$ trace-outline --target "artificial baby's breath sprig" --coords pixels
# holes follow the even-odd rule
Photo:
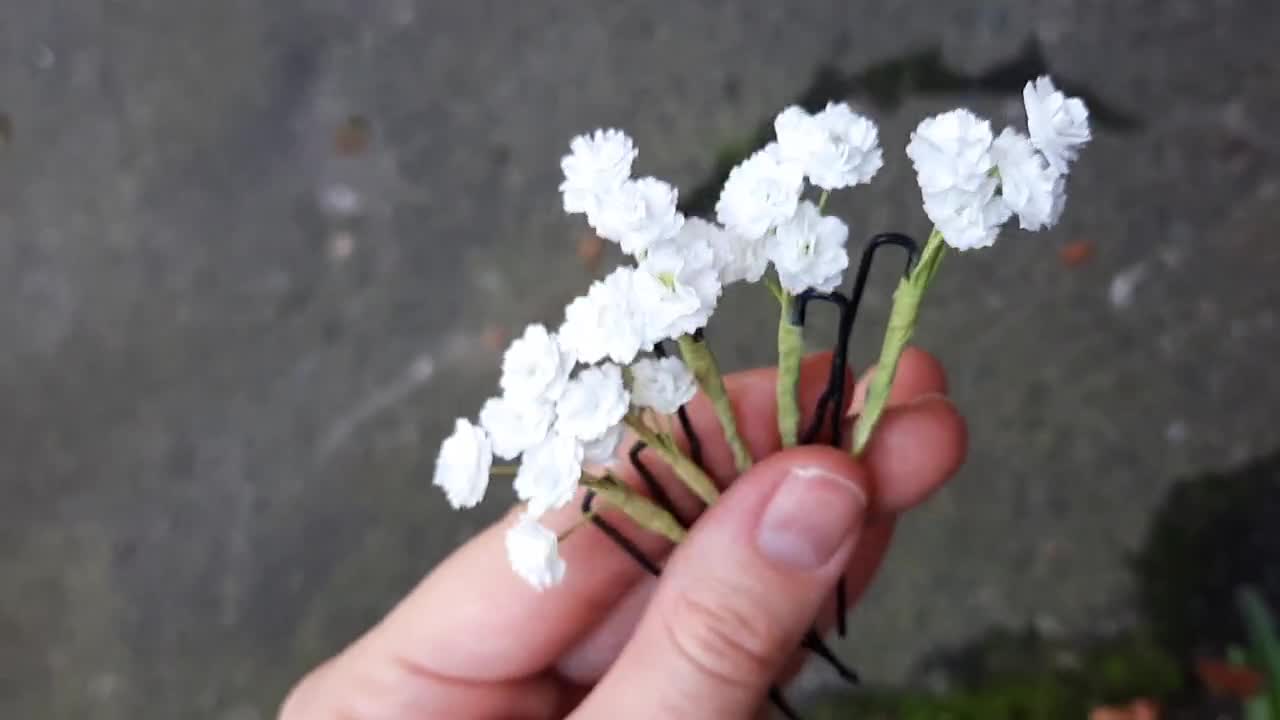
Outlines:
[[[915,328],[923,296],[935,276],[947,247],[962,251],[992,246],[1003,224],[1016,213],[1022,229],[1037,230],[1056,225],[1065,205],[1065,182],[1069,163],[1090,139],[1087,110],[1082,101],[1057,91],[1048,76],[1028,83],[1023,92],[1030,138],[1009,127],[994,138],[989,122],[962,108],[923,120],[912,135],[906,151],[915,166],[926,213],[935,224],[915,269],[898,284],[878,364],[854,430],[853,453],[863,452],[884,410],[899,360]]]
[[[721,221],[731,230],[763,240],[766,257],[776,268],[777,280],[767,282],[779,302],[777,400],[779,433],[783,447],[794,446],[798,439],[799,414],[795,393],[804,346],[802,330],[793,317],[795,296],[808,290],[831,292],[839,285],[848,262],[845,246],[849,228],[840,219],[821,215],[831,191],[870,182],[884,163],[875,124],[842,103],[830,103],[821,111],[812,115],[798,106],[787,107],[774,122],[777,140],[732,170],[716,209]],[[821,192],[818,204],[802,200],[806,179]]]

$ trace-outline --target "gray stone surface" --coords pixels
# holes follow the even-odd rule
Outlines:
[[[951,365],[954,395],[972,416],[973,458],[959,480],[908,522],[844,649],[873,680],[903,679],[920,653],[995,626],[1035,622],[1048,629],[1098,628],[1127,614],[1127,560],[1151,508],[1179,474],[1234,462],[1277,445],[1280,176],[1275,2],[1157,0],[728,2],[255,2],[0,0],[0,526],[0,718],[267,718],[293,678],[362,630],[448,550],[501,510],[496,502],[473,514],[450,514],[428,484],[435,448],[455,414],[471,413],[492,386],[501,334],[532,320],[549,320],[589,279],[573,254],[578,225],[558,212],[557,160],[570,134],[606,123],[628,127],[641,145],[640,169],[690,187],[708,173],[717,146],[735,139],[797,94],[823,62],[851,72],[937,42],[952,65],[974,71],[1011,54],[1026,37],[1039,36],[1053,69],[1142,118],[1131,134],[1102,130],[1075,172],[1066,222],[1047,236],[1009,236],[994,251],[948,261],[919,336]],[[901,148],[919,117],[965,102],[1001,121],[1017,117],[1016,98],[961,94],[911,98],[897,109],[876,108],[891,161],[878,185],[836,203],[858,233],[927,230]],[[769,311],[766,298],[739,294],[711,332],[729,367],[768,362],[770,349],[749,319]],[[334,129],[355,112],[372,125],[370,150],[351,158],[334,152]],[[1065,269],[1057,248],[1074,239],[1096,243],[1092,262]],[[869,357],[878,328],[868,326],[857,356]]]

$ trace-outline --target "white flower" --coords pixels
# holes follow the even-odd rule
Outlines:
[[[570,382],[556,406],[556,432],[584,441],[596,440],[625,416],[631,398],[624,384],[621,369],[616,365],[607,363],[602,365],[583,369]]]
[[[480,424],[487,432],[491,441],[493,454],[509,461],[526,450],[540,443],[546,438],[554,418],[554,404],[543,400],[518,398],[506,395],[487,399],[480,412],[479,417]]]
[[[518,497],[528,503],[527,513],[533,517],[539,517],[549,510],[563,507],[571,502],[578,486],[582,470],[583,448],[575,438],[554,431],[541,443],[525,451],[514,481],[514,487]]]
[[[618,363],[630,363],[645,342],[645,325],[636,305],[634,285],[638,273],[635,268],[623,266],[616,269],[607,277],[592,284],[587,294],[572,301],[566,309],[566,318],[558,333],[560,344],[580,362],[587,364],[595,363],[607,357]]]
[[[763,275],[769,265],[763,238],[752,239],[700,218],[688,218],[677,238],[677,242],[686,237],[695,238],[694,242],[705,241],[712,249],[715,266],[722,286],[740,281],[757,282]]]
[[[748,158],[730,172],[716,206],[717,217],[720,223],[730,230],[752,239],[763,237],[770,230],[788,219],[794,214],[804,187],[804,173],[801,166],[782,160],[777,143],[772,143]]]
[[[620,423],[613,426],[600,437],[584,444],[584,452],[583,463],[587,465],[604,466],[611,466],[616,460],[616,453],[622,439],[625,427]]]
[[[565,577],[566,565],[558,550],[558,539],[556,534],[527,515],[521,515],[505,534],[505,544],[509,562],[514,571],[534,588],[541,591],[561,583]]]
[[[989,178],[980,191],[972,192],[953,190],[924,194],[924,207],[927,214],[941,233],[945,242],[953,248],[961,251],[989,247],[994,244],[1001,227],[1011,216],[1011,210],[1001,197],[995,193],[999,182],[994,178]]]
[[[515,339],[504,353],[500,385],[505,394],[513,398],[536,399],[554,402],[562,391],[574,364],[573,356],[561,347],[557,337],[540,324],[530,324],[520,338]]]
[[[848,234],[848,227],[838,218],[821,215],[814,203],[806,201],[800,204],[794,217],[777,228],[775,234],[767,240],[769,256],[776,268],[783,288],[791,294],[798,294],[811,287],[822,292],[831,292],[839,285],[848,262],[845,246]]]
[[[466,419],[458,418],[455,424],[454,432],[444,441],[437,456],[433,484],[443,489],[451,506],[455,508],[472,508],[481,501],[487,488],[492,460],[490,441],[485,432]]]
[[[645,330],[645,349],[650,348],[659,341],[692,333],[705,325],[716,307],[722,289],[714,251],[706,238],[694,233],[683,234],[672,240],[652,246],[640,264],[635,284],[636,306],[642,317]]]
[[[588,215],[588,221],[602,238],[619,243],[624,252],[634,255],[642,254],[653,243],[673,237],[679,230],[685,219],[677,210],[678,191],[670,184],[652,177],[626,181],[616,188],[600,196],[597,205]]]
[[[600,129],[589,135],[576,136],[571,142],[571,153],[563,157],[561,165],[565,178],[560,187],[563,196],[564,208],[567,213],[589,213],[594,210],[600,196],[614,190],[630,177],[632,164],[637,152],[631,139],[624,133],[615,129]]]
[[[1056,88],[1049,76],[1042,76],[1024,86],[1023,95],[1031,141],[1044,155],[1050,166],[1061,174],[1066,172],[1070,161],[1076,159],[1079,148],[1091,140],[1087,108],[1080,98],[1068,98]]]
[[[810,115],[797,105],[787,108],[774,120],[780,154],[786,160],[800,165],[811,182],[816,186],[826,190],[833,190],[869,182],[883,165],[883,154],[878,142],[878,129],[872,121],[852,111],[846,103],[829,103],[825,109],[815,115]]]
[[[1042,156],[1037,152],[1027,137],[1007,127],[994,141],[991,152],[998,170],[1001,196],[1010,209],[1019,216],[1020,227],[1027,230],[1037,230],[1055,225],[1060,217],[1065,204],[1065,187],[1064,176],[1050,167]]]
[[[675,357],[643,358],[635,362],[631,367],[632,382],[631,386],[632,404],[637,407],[651,408],[660,413],[667,414],[674,413],[696,395],[697,385],[694,376],[680,359]]]
[[[948,244],[959,250],[987,247],[994,242],[1000,227],[1009,217],[1010,211],[1002,198],[996,194],[999,182],[993,173],[994,167],[991,150],[993,140],[990,124],[967,110],[958,109],[923,120],[912,134],[906,150],[914,165],[922,192],[925,210]]]
[[[964,109],[958,109],[922,120],[912,135],[905,151],[914,164],[920,186],[925,192],[938,192],[955,189],[972,192],[981,191],[994,165],[990,152],[993,137],[989,122]]]

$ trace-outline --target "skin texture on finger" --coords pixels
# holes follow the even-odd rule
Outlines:
[[[757,708],[770,684],[784,666],[844,568],[866,513],[866,475],[848,454],[833,448],[801,447],[768,457],[740,478],[704,516],[674,553],[632,640],[573,718],[748,717]],[[788,516],[786,533],[812,536],[815,519],[827,530],[821,549],[807,545],[770,545],[762,528],[770,527],[780,506],[804,513]]]
[[[945,395],[949,391],[944,367],[932,354],[915,347],[909,347],[904,351],[899,363],[899,368],[890,390],[888,401],[889,406],[912,401],[924,395],[937,394]],[[863,406],[876,366],[872,365],[862,373],[855,385],[849,410],[850,415],[859,412]]]
[[[547,675],[496,683],[480,683],[440,677],[402,657],[361,650],[357,646],[312,671],[292,690],[280,709],[278,720],[434,720],[438,718],[509,718],[523,720],[541,720],[562,717],[567,690],[559,680]]]
[[[875,480],[872,502],[873,511],[881,516],[899,513],[917,505],[939,489],[963,464],[967,451],[967,428],[963,418],[946,397],[939,395],[926,395],[911,402],[891,406],[884,413],[864,452],[863,459]]]

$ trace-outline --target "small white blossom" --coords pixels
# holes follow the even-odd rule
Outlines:
[[[662,358],[643,358],[635,362],[631,367],[632,382],[631,387],[632,405],[642,408],[650,408],[662,414],[672,414],[694,397],[698,388],[694,376],[680,359],[675,357]]]
[[[1065,204],[1065,177],[1047,164],[1046,160],[1037,152],[1027,137],[1007,127],[994,141],[991,152],[999,174],[1001,196],[1012,212],[1017,213],[1021,228],[1032,231],[1054,226],[1060,217]]]
[[[811,115],[798,106],[787,107],[775,120],[775,129],[778,139],[779,152],[784,159],[799,165],[814,185],[825,190],[833,190],[869,182],[883,165],[883,154],[878,141],[878,129],[872,121],[852,111],[846,103],[829,103],[825,109],[815,115]]]
[[[556,406],[556,432],[572,437],[584,442],[599,438],[614,425],[621,421],[628,409],[630,398],[624,384],[621,369],[616,365],[607,363],[602,365],[583,369],[569,383]]]
[[[1080,148],[1091,140],[1087,108],[1081,99],[1067,97],[1056,89],[1049,76],[1042,76],[1024,86],[1023,95],[1031,141],[1044,155],[1050,167],[1060,173],[1066,173],[1069,163],[1075,159]]]
[[[955,190],[974,192],[981,190],[988,179],[994,165],[990,152],[993,136],[989,122],[964,109],[958,109],[924,119],[912,134],[906,150],[915,168],[921,188],[928,193]]]
[[[763,237],[752,239],[700,218],[688,218],[681,232],[677,237],[677,242],[685,236],[695,238],[694,242],[705,241],[712,249],[715,267],[722,287],[739,281],[758,282],[767,269],[768,263]]]
[[[1011,211],[1002,198],[995,192],[999,182],[994,178],[990,178],[979,191],[969,192],[954,190],[924,194],[924,209],[950,247],[961,251],[991,247],[997,238],[1001,227],[1011,216]]]
[[[848,262],[845,246],[848,235],[848,227],[838,218],[821,215],[814,203],[806,201],[800,204],[794,217],[777,228],[773,236],[768,239],[769,256],[776,268],[783,288],[791,294],[798,294],[810,288],[823,292],[831,292],[839,285]]]
[[[443,489],[451,506],[456,509],[474,507],[482,500],[487,488],[492,460],[490,440],[484,431],[462,417],[455,421],[454,431],[442,444],[436,462],[433,484]]]
[[[650,177],[626,181],[613,190],[600,196],[597,206],[588,215],[588,221],[602,238],[618,243],[624,252],[634,255],[641,254],[654,243],[673,237],[679,230],[685,219],[677,210],[678,191],[669,183]]]
[[[926,212],[949,245],[960,250],[986,247],[993,244],[1001,226],[1010,216],[1010,209],[996,192],[1000,181],[993,175],[994,163],[991,153],[993,138],[989,123],[966,110],[958,109],[923,120],[912,134],[906,150],[916,170]]]
[[[529,449],[524,453],[514,481],[514,487],[518,497],[527,503],[527,513],[533,517],[538,517],[553,509],[563,507],[571,502],[578,486],[582,471],[583,451],[582,445],[574,438],[554,431],[541,443]]]
[[[546,438],[554,418],[554,404],[543,400],[518,398],[505,395],[488,399],[483,405],[479,415],[480,424],[488,434],[491,441],[493,454],[504,459],[511,460],[526,450],[540,443]]]
[[[559,329],[558,335],[561,345],[583,364],[593,364],[607,357],[617,363],[631,363],[645,342],[646,331],[643,317],[637,309],[635,285],[638,272],[634,267],[624,266],[616,269],[603,280],[594,282],[585,296],[578,297],[567,306],[565,321]]]
[[[513,398],[534,399],[555,402],[563,388],[574,365],[573,356],[561,347],[557,337],[540,324],[530,324],[521,336],[513,341],[504,354],[500,384],[505,394]]]
[[[555,533],[527,515],[521,515],[505,534],[505,544],[509,562],[514,571],[534,588],[540,591],[562,583],[566,572],[566,565],[558,550],[558,539]]]
[[[616,452],[622,440],[625,428],[623,424],[619,423],[613,426],[600,437],[584,444],[584,454],[583,461],[584,465],[605,466],[611,466],[616,460]]]
[[[645,348],[650,348],[659,341],[694,332],[704,326],[714,311],[722,290],[714,252],[708,240],[695,234],[683,234],[670,241],[653,246],[641,261],[635,284],[636,305],[643,318],[645,329]]]
[[[571,153],[563,157],[561,165],[565,178],[560,187],[563,198],[564,208],[567,213],[590,213],[595,209],[599,198],[621,186],[630,176],[632,164],[637,153],[631,138],[617,129],[600,129],[591,134],[575,137],[571,142]]]
[[[794,214],[804,187],[804,171],[800,166],[782,159],[777,143],[772,143],[745,160],[730,172],[716,206],[717,219],[726,228],[752,239],[763,237],[770,230],[788,219]]]

